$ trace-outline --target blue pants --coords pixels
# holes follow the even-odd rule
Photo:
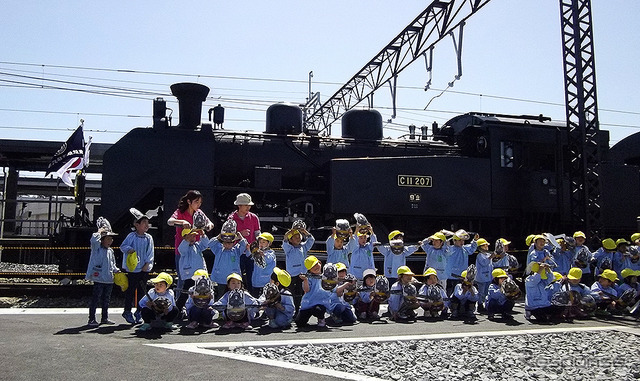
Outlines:
[[[479,306],[483,306],[488,294],[488,288],[491,283],[492,282],[476,282],[478,291],[479,298],[478,303]]]
[[[354,314],[352,309],[351,306],[346,305],[342,304],[337,304],[334,308],[332,312],[332,314],[340,319],[344,322],[349,323],[353,323],[357,320],[355,315]]]
[[[290,324],[291,326],[292,318],[288,317],[285,313],[275,308],[266,308],[265,313],[269,319],[274,320],[278,327],[283,327],[281,328],[288,327]]]
[[[491,315],[498,314],[507,314],[511,313],[515,302],[507,300],[504,304],[500,304],[496,299],[490,299],[487,304],[487,314]]]
[[[113,284],[109,283],[104,283],[94,282],[92,293],[92,298],[89,307],[89,320],[95,320],[96,314],[96,310],[99,302],[102,309],[101,320],[106,320],[108,317],[108,309],[110,301],[110,297],[113,289]]]
[[[188,310],[188,318],[189,322],[197,321],[200,324],[211,324],[213,317],[213,310],[209,308],[204,308],[193,306]]]

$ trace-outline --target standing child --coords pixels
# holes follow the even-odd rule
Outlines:
[[[330,306],[330,293],[321,287],[322,280],[321,275],[322,263],[314,256],[308,256],[304,261],[304,267],[308,270],[308,274],[300,274],[299,277],[302,281],[302,286],[304,293],[302,298],[299,312],[296,321],[297,327],[306,327],[311,316],[317,317],[317,326],[321,328],[326,326],[325,319],[325,313]]]
[[[423,272],[426,272],[428,268],[434,268],[437,272],[439,282],[444,289],[446,289],[446,281],[448,277],[446,273],[447,262],[448,258],[451,254],[449,245],[447,242],[446,237],[442,232],[438,232],[422,241],[421,246],[426,254],[426,260]]]
[[[192,277],[194,284],[189,290],[189,297],[186,303],[186,307],[189,324],[188,322],[187,328],[194,329],[201,325],[206,328],[215,328],[219,325],[213,321],[214,312],[211,306],[214,301],[214,295],[213,285],[208,275],[207,271],[203,268],[195,271]]]
[[[453,246],[450,246],[450,255],[447,261],[447,265],[445,270],[446,282],[446,291],[447,295],[450,295],[457,284],[461,282],[461,280],[452,274],[459,274],[469,267],[469,257],[477,250],[479,235],[475,234],[471,243],[464,245],[465,240],[469,239],[469,234],[463,230],[459,230],[452,236]]]
[[[493,260],[495,253],[489,251],[489,244],[487,240],[483,238],[477,239],[477,245],[478,253],[476,257],[476,264],[477,272],[475,282],[477,285],[479,295],[478,296],[478,312],[485,312],[484,304],[488,293],[489,286],[492,280]]]
[[[154,284],[154,288],[148,291],[144,297],[140,300],[139,305],[141,309],[141,315],[144,322],[139,328],[140,331],[149,331],[152,327],[152,322],[156,321],[160,321],[164,329],[174,329],[173,321],[178,313],[173,292],[169,287],[173,282],[173,278],[165,272],[160,272],[156,278],[150,280]]]
[[[405,246],[403,241],[404,233],[398,230],[395,230],[388,234],[389,244],[387,245],[383,245],[377,246],[378,251],[384,256],[384,275],[388,278],[391,283],[395,283],[397,280],[397,269],[401,266],[406,266],[406,258],[416,252],[419,247],[415,245]]]
[[[252,329],[251,323],[257,315],[259,303],[257,299],[253,298],[243,287],[242,277],[237,273],[231,273],[227,278],[227,290],[221,298],[212,305],[222,309],[225,322],[221,328],[228,329],[235,328]]]
[[[590,265],[593,255],[590,250],[585,244],[586,240],[586,235],[581,231],[576,231],[573,235],[574,240],[575,238],[576,245],[574,249],[573,266],[581,269],[582,273],[582,280],[587,286],[591,286],[594,280],[594,277]]]
[[[93,281],[93,287],[92,298],[89,307],[89,313],[88,326],[95,327],[99,325],[96,320],[96,310],[99,302],[102,309],[101,320],[101,324],[116,324],[108,318],[108,309],[114,281],[114,274],[120,271],[116,265],[114,253],[112,248],[113,238],[117,234],[112,232],[110,225],[106,219],[100,217],[97,222],[99,229],[97,233],[93,233],[90,241],[91,245],[91,252],[86,274],[85,279]]]
[[[225,285],[228,280],[228,276],[233,273],[240,274],[240,257],[247,254],[247,242],[236,230],[236,223],[232,220],[227,220],[222,226],[220,234],[209,242],[209,246],[215,257],[211,279],[218,284],[216,291],[216,295],[222,295],[225,291]]]
[[[470,319],[475,319],[476,304],[479,300],[479,293],[472,283],[467,280],[467,269],[460,274],[463,281],[455,286],[453,294],[450,297],[450,301],[449,305],[451,310],[451,318],[455,318],[462,317]]]
[[[285,270],[275,267],[270,277],[270,284],[277,287],[276,292],[264,292],[259,299],[260,303],[265,306],[265,313],[269,320],[269,328],[285,328],[290,326],[295,312],[295,307],[292,295],[287,288],[291,283],[291,275]]]
[[[363,273],[365,269],[375,268],[373,254],[374,244],[377,239],[370,224],[362,225],[358,223],[356,227],[356,233],[349,242],[349,246],[351,253],[351,258],[349,270],[349,273],[354,275],[359,280],[363,280]]]
[[[284,234],[282,248],[285,254],[287,272],[292,276],[292,282],[290,288],[293,294],[295,305],[299,307],[303,292],[302,284],[303,280],[298,276],[306,272],[304,267],[305,257],[314,244],[315,238],[306,229],[306,225],[301,219],[293,222],[292,228]]]
[[[534,237],[533,242],[533,248],[529,252],[527,259],[527,265],[532,262],[544,263],[548,264],[552,268],[558,267],[553,258],[551,253],[546,247],[547,240],[543,235],[539,234]]]
[[[177,296],[177,303],[178,313],[182,312],[189,295],[189,289],[196,284],[193,278],[195,271],[201,269],[207,269],[203,254],[202,252],[208,248],[209,240],[202,230],[188,229],[183,229],[181,233],[183,235],[183,239],[178,248],[180,255],[178,274],[183,281],[182,285],[183,289],[175,290],[179,293]]]
[[[508,277],[508,275],[504,269],[494,269],[492,272],[492,282],[489,286],[488,290],[488,294],[486,302],[486,309],[489,320],[493,319],[498,312],[503,319],[511,318],[512,316],[514,301],[507,298],[507,297],[502,291],[502,285]]]
[[[122,315],[125,320],[131,324],[141,323],[141,311],[139,307],[136,308],[135,319],[131,312],[134,304],[138,306],[139,302],[146,290],[146,284],[149,278],[149,272],[152,270],[154,262],[154,241],[151,235],[147,233],[150,226],[148,216],[143,214],[135,208],[131,208],[130,211],[134,217],[134,231],[128,234],[120,246],[123,256],[122,268],[128,272],[128,279],[130,286],[125,292],[124,299],[124,311]],[[134,293],[138,289],[137,299],[134,303]]]
[[[613,270],[614,259],[614,255],[616,251],[616,244],[614,240],[610,238],[605,238],[607,239],[602,240],[602,247],[597,250],[593,255],[593,257],[596,262],[596,268],[595,273],[596,277],[600,276],[600,275],[605,269],[609,269]]]
[[[415,309],[420,306],[415,298],[417,292],[414,284],[418,282],[413,278],[414,274],[408,266],[400,266],[397,271],[398,281],[393,284],[390,291],[388,309],[391,316],[390,319],[396,321],[408,321],[416,318],[416,314]]]
[[[274,240],[274,236],[267,232],[259,234],[257,241],[257,248],[254,250],[253,248],[255,244],[251,245],[252,251],[251,257],[254,262],[254,268],[252,272],[252,290],[251,292],[254,297],[259,297],[264,286],[269,283],[272,275],[276,266],[276,257],[275,253],[270,247]]]
[[[570,237],[566,239],[562,238],[557,239],[558,244],[560,245],[560,249],[554,253],[554,259],[557,265],[557,266],[554,270],[565,276],[567,275],[570,269],[573,265],[573,261],[574,253],[572,249],[568,245],[568,240]]]
[[[336,226],[332,228],[332,235],[328,237],[326,241],[327,263],[342,263],[347,265],[347,268],[350,264],[349,255],[349,245],[345,246],[345,241],[348,241],[352,233],[349,223],[346,219],[338,219],[336,222]]]

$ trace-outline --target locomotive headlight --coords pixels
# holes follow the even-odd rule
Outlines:
[[[549,185],[549,179],[547,178],[543,178],[542,180],[542,184],[545,186]]]

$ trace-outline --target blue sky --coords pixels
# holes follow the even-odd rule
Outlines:
[[[114,142],[134,127],[151,126],[152,98],[168,93],[171,83],[187,81],[203,83],[212,89],[203,111],[220,103],[226,107],[225,129],[264,131],[265,110],[272,102],[303,103],[308,93],[308,71],[314,71],[313,91],[320,91],[323,102],[335,92],[427,6],[428,1],[280,1],[276,2],[168,1],[104,2],[69,1],[50,2],[9,0],[3,3],[3,21],[0,25],[1,62],[0,67],[0,139],[65,140],[82,118],[94,142]],[[493,0],[468,21],[464,31],[463,52],[463,77],[448,91],[433,101],[425,112],[424,107],[451,81],[457,70],[451,39],[442,40],[435,52],[432,90],[422,90],[428,78],[423,60],[417,61],[398,77],[397,119],[385,126],[385,136],[400,136],[409,124],[429,125],[434,121],[441,123],[460,113],[471,111],[522,114],[545,114],[555,120],[565,120],[559,5],[557,0]],[[639,75],[634,70],[639,60],[637,24],[640,2],[633,0],[593,0],[593,10],[597,80],[601,128],[610,131],[612,144],[640,129]],[[133,89],[141,93],[124,97],[38,87],[45,84],[65,88],[97,89],[68,82]],[[391,100],[387,87],[376,93],[374,106],[389,120]],[[176,99],[168,97],[169,107],[174,108],[174,124],[178,124]],[[334,135],[341,131],[334,124]]]

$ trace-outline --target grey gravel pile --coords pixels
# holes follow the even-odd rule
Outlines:
[[[54,264],[47,265],[45,264],[20,264],[4,262],[0,262],[0,272],[54,272],[59,272],[59,266]]]
[[[640,357],[638,353],[638,337],[631,334],[612,331],[548,334],[532,334],[496,337],[472,337],[457,339],[381,342],[350,344],[262,347],[239,347],[229,349],[235,353],[325,368],[390,380],[449,380],[453,379],[486,380],[511,379],[526,380],[640,380]]]

